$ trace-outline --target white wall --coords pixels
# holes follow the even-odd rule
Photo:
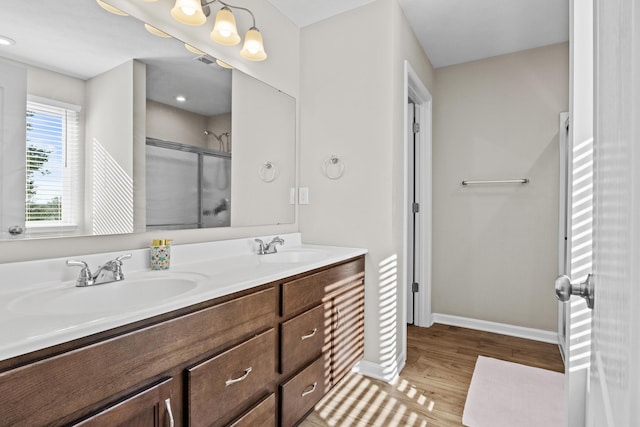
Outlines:
[[[203,133],[207,129],[208,117],[154,101],[147,100],[147,116],[146,127],[147,131],[146,135],[151,138],[208,148],[208,139],[214,137],[208,137]]]
[[[256,16],[258,26],[263,34],[268,56],[267,60],[260,62],[252,62],[242,59],[239,54],[240,47],[236,46],[232,47],[220,46],[210,40],[211,23],[201,27],[189,27],[173,21],[168,12],[173,5],[172,0],[162,0],[152,3],[133,0],[109,0],[113,5],[163,30],[180,36],[182,40],[231,64],[238,69],[283,91],[297,98],[299,93],[300,69],[299,65],[300,37],[300,30],[269,3],[262,0],[244,0],[243,6],[250,8]],[[125,235],[55,239],[46,239],[27,241],[0,242],[0,262],[7,262],[46,258],[53,256],[70,256],[78,254],[118,251],[147,247],[152,238],[158,238],[156,232]],[[175,244],[192,243],[242,237],[293,232],[298,231],[297,223],[277,226],[273,225],[264,226],[185,230],[163,233],[163,238],[172,238]],[[248,29],[246,14],[237,13],[238,26],[244,30]],[[137,135],[141,132],[133,130]]]
[[[433,278],[433,312],[552,331],[556,329],[557,309],[553,286],[557,270],[557,225],[559,176],[558,123],[559,113],[568,109],[568,43],[564,43],[473,62],[437,69],[434,109]],[[462,187],[461,180],[507,179],[528,178],[531,182],[525,185],[479,186]]]
[[[87,170],[92,172],[86,175],[86,200],[90,201],[85,213],[90,214],[85,222],[92,225],[84,232],[98,234],[128,233],[133,231],[133,184],[134,162],[133,154],[134,144],[134,61],[127,62],[91,79],[87,83],[86,160]]]
[[[431,66],[411,32],[406,30],[407,23],[395,0],[378,0],[364,6],[309,26],[302,29],[301,82],[301,154],[300,185],[310,187],[310,204],[300,206],[300,228],[306,242],[364,247],[370,250],[366,260],[365,295],[365,360],[380,368],[379,375],[388,377],[393,375],[395,361],[402,352],[400,334],[404,333],[404,315],[398,295],[398,260],[402,249],[398,207],[394,204],[402,198],[403,114],[403,61],[409,58],[428,84],[432,84]],[[332,155],[337,155],[346,164],[343,178],[331,180],[323,176],[322,163]],[[381,331],[383,321],[385,330]]]
[[[296,133],[295,124],[290,119],[296,112],[295,100],[272,87],[245,74],[233,71],[233,89],[232,116],[242,118],[231,123],[235,144],[232,157],[231,180],[231,226],[244,226],[250,224],[294,222],[294,206],[289,204],[290,190],[295,184],[295,139]],[[271,163],[272,169],[262,168],[267,163]]]
[[[232,126],[232,120],[231,113],[224,114],[219,114],[208,118],[207,123],[207,129],[220,136],[224,144],[223,151],[231,152],[232,140],[231,128]],[[208,138],[207,143],[208,148],[216,150],[220,150],[220,144],[216,138],[212,135],[207,137]],[[229,132],[229,136],[222,136],[222,134]]]

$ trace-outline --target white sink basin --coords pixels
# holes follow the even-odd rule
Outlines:
[[[258,256],[260,262],[267,263],[302,263],[318,261],[326,257],[327,255],[325,251],[313,249],[293,249],[289,250],[285,249],[272,254],[267,254]]]
[[[15,299],[9,303],[9,308],[12,312],[34,314],[53,314],[60,315],[97,314],[101,315],[120,312],[157,305],[193,291],[203,283],[206,276],[193,273],[183,273],[151,272],[143,276],[121,281],[85,287],[76,287],[74,282],[67,282],[61,285],[35,291]]]

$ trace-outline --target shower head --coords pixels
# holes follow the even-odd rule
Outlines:
[[[204,134],[207,136],[211,135],[215,137],[218,142],[220,146],[220,150],[224,150],[225,146],[225,143],[222,138],[223,136],[226,137],[227,141],[227,145],[228,145],[229,137],[229,132],[224,132],[219,135],[214,132],[210,130],[204,130]]]
[[[222,133],[219,135],[214,132],[210,130],[204,130],[204,134],[208,136],[211,135],[215,137],[216,139],[220,141],[223,136],[229,137],[229,132],[226,132]]]

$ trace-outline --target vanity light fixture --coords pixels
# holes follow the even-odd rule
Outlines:
[[[100,0],[96,0],[96,1],[100,7],[101,7],[105,10],[113,14],[121,16],[128,16],[128,14]]]
[[[156,36],[167,38],[168,38],[172,37],[170,35],[154,27],[149,24],[145,23],[144,26],[147,31],[152,34]],[[146,0],[144,1],[148,1],[150,0]]]
[[[184,24],[196,26],[204,24],[207,18],[202,8],[200,0],[176,0],[175,6],[171,9],[171,16],[176,20]]]
[[[187,43],[184,44],[184,45],[187,50],[197,55],[206,55],[206,52],[202,51],[203,50],[198,49],[191,45]]]
[[[187,98],[186,97],[182,95],[179,95],[175,97],[176,101],[181,102],[181,103],[186,102]]]
[[[0,46],[7,46],[14,45],[16,44],[15,40],[12,39],[8,37],[0,35]]]
[[[233,69],[233,66],[225,62],[220,60],[221,59],[216,59],[215,61],[218,66],[228,69]]]
[[[206,21],[206,17],[210,14],[209,5],[216,2],[220,3],[223,6],[216,14],[214,25],[213,29],[210,34],[210,38],[214,41],[225,46],[230,46],[239,44],[241,40],[237,28],[235,18],[231,9],[238,9],[249,13],[252,19],[252,25],[246,33],[244,39],[244,44],[240,54],[246,59],[253,61],[261,61],[266,59],[267,55],[264,49],[264,45],[262,36],[255,24],[255,15],[248,9],[243,7],[230,5],[220,0],[180,0],[176,0],[175,5],[171,11],[171,15],[179,22],[189,25],[203,25]]]

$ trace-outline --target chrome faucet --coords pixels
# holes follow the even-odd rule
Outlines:
[[[272,241],[266,244],[260,239],[254,239],[257,244],[258,242],[258,255],[263,255],[268,254],[277,253],[276,244],[280,244],[282,245],[285,243],[283,239],[277,236],[271,240]]]
[[[109,261],[103,265],[99,266],[96,273],[92,274],[86,262],[82,261],[69,260],[65,261],[67,266],[76,266],[81,267],[80,275],[76,281],[76,287],[84,287],[124,280],[124,275],[122,271],[123,260],[131,258],[133,254],[129,253],[118,257],[116,259]]]

